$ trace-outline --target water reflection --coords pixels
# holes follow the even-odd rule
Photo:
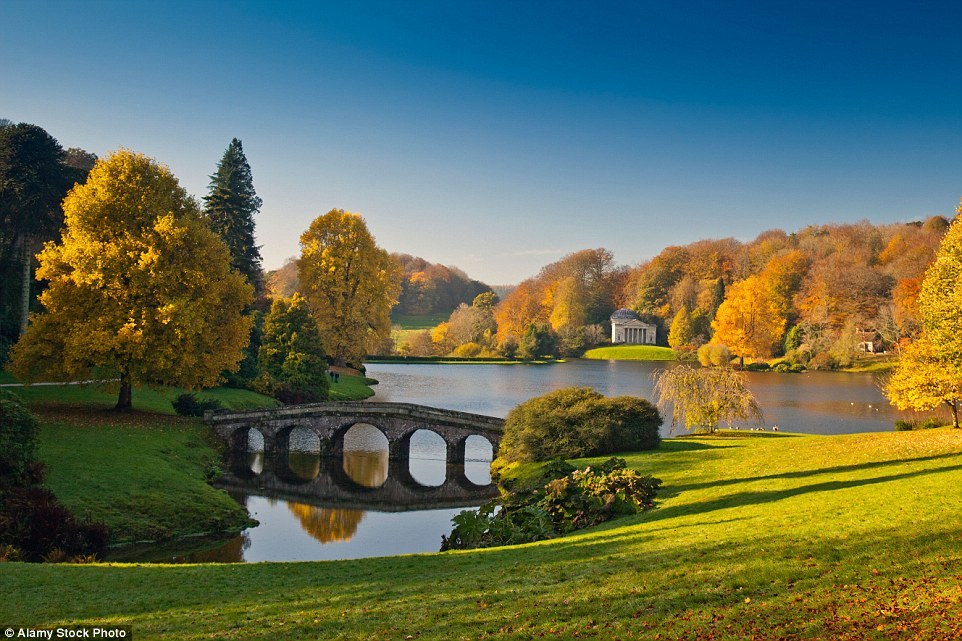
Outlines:
[[[366,488],[378,488],[383,486],[388,477],[388,450],[382,451],[372,451],[346,450],[343,455],[342,467],[344,472],[354,483]]]
[[[303,530],[320,543],[342,542],[351,540],[355,534],[359,525],[364,517],[364,511],[354,509],[322,508],[302,503],[287,502],[287,508],[297,517]]]

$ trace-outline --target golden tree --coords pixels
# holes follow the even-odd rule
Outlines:
[[[401,267],[397,260],[376,244],[360,214],[334,209],[313,221],[300,240],[302,251],[297,264],[302,291],[318,324],[322,342],[330,355],[342,362],[358,362],[390,334],[389,314],[400,293]]]
[[[90,378],[95,367],[117,375],[121,381],[117,409],[130,409],[132,386],[139,384],[160,384],[196,388],[217,384],[222,371],[236,369],[249,339],[251,319],[241,314],[254,295],[243,276],[231,269],[227,246],[203,221],[197,205],[167,168],[143,155],[122,149],[97,163],[85,184],[75,186],[64,199],[65,226],[60,243],[48,242],[40,254],[37,278],[50,281],[41,298],[43,311],[32,316],[31,325],[11,352],[14,372],[25,381]]]
[[[765,280],[758,276],[752,276],[728,288],[725,300],[719,308],[712,324],[714,331],[712,342],[726,345],[734,355],[739,356],[742,360],[747,357],[770,357],[781,338],[785,328],[786,320],[779,305],[766,285]]]
[[[962,367],[958,364],[942,358],[937,350],[926,338],[922,338],[905,349],[898,364],[885,384],[885,392],[891,403],[901,410],[927,411],[945,403],[953,413],[953,427],[959,428],[959,407],[962,402]]]
[[[962,400],[962,203],[958,214],[947,231],[939,247],[935,260],[925,273],[918,299],[918,311],[922,324],[922,334],[918,341],[906,350],[886,386],[886,391],[890,401],[900,409],[926,410],[934,408],[944,402],[952,409],[954,427],[959,428],[958,408]]]

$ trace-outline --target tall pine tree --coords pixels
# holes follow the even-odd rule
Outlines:
[[[230,249],[233,267],[242,273],[255,288],[259,300],[265,288],[259,249],[254,240],[254,215],[259,212],[262,202],[254,190],[251,170],[243,150],[241,141],[234,137],[218,165],[216,173],[210,177],[209,194],[204,197],[206,212],[211,228],[220,235]]]

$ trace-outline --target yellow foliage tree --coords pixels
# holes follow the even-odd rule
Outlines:
[[[918,341],[905,350],[901,360],[887,383],[886,390],[891,402],[901,409],[929,410],[945,402],[953,411],[954,427],[959,428],[958,408],[962,400],[962,203],[958,214],[944,236],[933,263],[926,272],[922,282],[918,300],[918,311],[922,324],[922,334]]]
[[[116,373],[121,381],[117,409],[130,409],[132,386],[139,384],[160,384],[194,388],[216,385],[223,370],[236,370],[248,342],[252,319],[241,312],[253,301],[253,290],[242,275],[230,268],[230,254],[224,242],[203,223],[197,204],[168,169],[143,155],[122,149],[97,163],[84,185],[76,185],[64,199],[65,226],[60,243],[48,242],[39,256],[38,278],[50,282],[41,299],[43,311],[31,317],[31,324],[11,353],[14,372],[25,381],[87,379],[97,367]]]
[[[905,349],[898,364],[885,384],[885,391],[891,403],[901,410],[927,411],[944,403],[952,410],[954,427],[959,428],[959,407],[962,402],[962,366],[940,357],[939,352],[927,339],[922,338]]]
[[[585,302],[587,297],[577,281],[572,275],[559,281],[553,289],[551,314],[548,321],[554,331],[560,331],[570,327],[580,327],[585,325],[587,321]]]
[[[329,353],[341,362],[358,362],[390,334],[390,309],[398,301],[402,271],[400,263],[383,249],[377,246],[360,214],[334,209],[314,220],[300,239],[302,251],[298,263],[299,275],[302,291],[318,324],[322,342]]]
[[[497,341],[500,346],[511,340],[519,342],[530,324],[547,321],[547,314],[540,303],[538,290],[535,282],[531,279],[524,281],[507,296],[498,306],[495,311],[495,318],[497,325]]]
[[[727,346],[733,354],[742,358],[771,357],[784,331],[786,321],[778,301],[773,298],[765,280],[759,276],[752,276],[728,288],[725,300],[719,308],[712,324],[714,331],[712,342]]]

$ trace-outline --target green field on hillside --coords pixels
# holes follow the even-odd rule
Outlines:
[[[442,322],[446,322],[450,316],[450,312],[445,313],[438,313],[423,315],[405,315],[401,314],[395,315],[391,314],[391,323],[402,330],[417,330],[432,329]]]
[[[652,361],[668,361],[675,360],[674,352],[669,348],[651,345],[618,345],[591,349],[582,354],[582,358],[600,360],[629,360]]]
[[[724,433],[716,437],[668,439],[659,450],[626,456],[631,466],[664,479],[657,509],[564,538],[523,546],[439,554],[333,562],[181,566],[0,564],[0,620],[40,626],[63,623],[132,625],[137,638],[446,639],[563,637],[708,639],[777,638],[953,638],[962,632],[962,523],[962,431],[940,429],[827,437],[780,434]]]

